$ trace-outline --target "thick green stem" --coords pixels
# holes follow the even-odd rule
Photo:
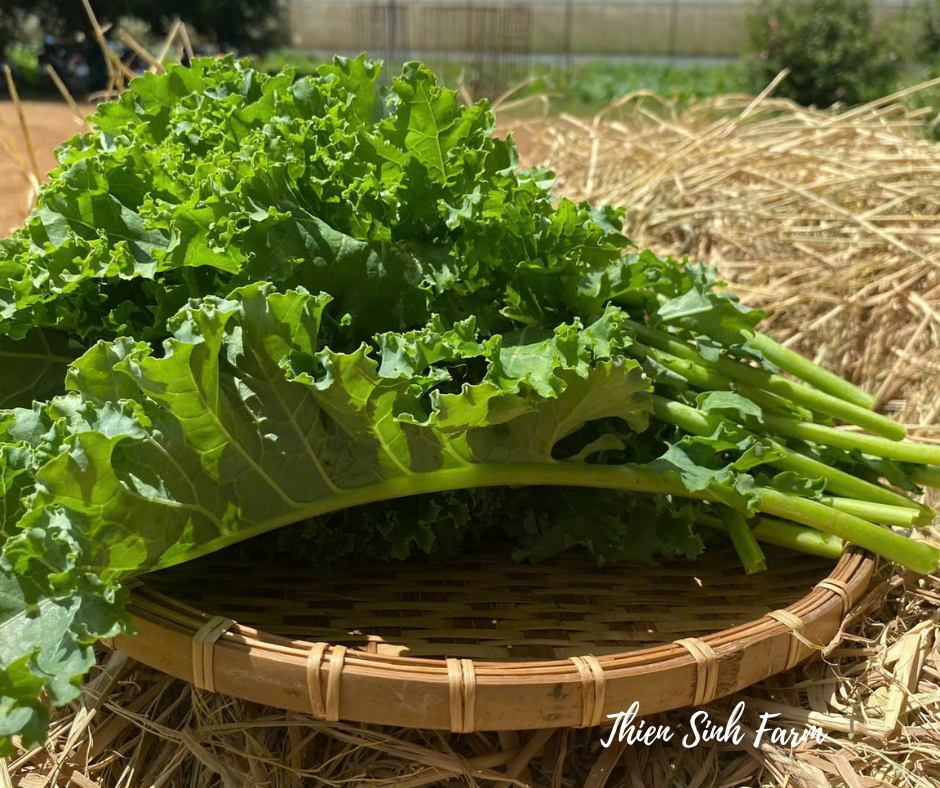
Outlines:
[[[764,423],[768,430],[785,436],[819,444],[833,446],[850,451],[856,449],[862,452],[884,458],[920,464],[940,464],[940,446],[913,443],[908,441],[895,441],[871,435],[833,428],[823,425],[767,414],[764,418]]]
[[[940,487],[940,466],[932,465],[924,465],[913,470],[908,474],[908,478],[916,484],[925,486],[936,487]]]
[[[787,448],[772,439],[763,438],[779,456],[768,463],[781,470],[792,471],[808,478],[823,478],[826,482],[826,489],[832,493],[865,501],[912,509],[918,513],[914,525],[920,527],[931,523],[935,515],[933,510],[889,489],[857,477]],[[713,434],[723,419],[715,414],[707,414],[681,403],[654,396],[653,401],[654,414],[657,419],[672,424],[689,433],[704,436]]]
[[[710,325],[707,330],[700,331],[695,316],[688,316],[679,320],[679,324],[691,331],[709,336],[727,347],[742,344],[742,337],[753,348],[760,351],[766,359],[790,374],[833,396],[864,408],[871,408],[874,402],[874,398],[854,385],[797,353],[786,348],[771,338],[755,331],[752,327],[741,320],[726,319],[721,327]],[[665,295],[659,294],[656,298],[661,305],[669,300]]]
[[[752,574],[766,569],[766,559],[746,519],[742,513],[730,507],[724,506],[720,508],[720,515],[737,553],[747,574]]]
[[[913,570],[925,574],[936,571],[940,554],[937,550],[925,543],[909,539],[888,529],[879,527],[845,512],[841,512],[818,502],[786,494],[770,488],[757,488],[756,497],[760,511],[818,529],[836,536]]]
[[[683,378],[691,387],[706,391],[736,391],[750,399],[765,411],[787,417],[795,413],[808,420],[812,420],[812,414],[809,410],[784,400],[766,391],[737,383],[728,376],[695,362],[679,358],[669,353],[636,342],[626,350],[638,359],[651,358],[669,370]]]
[[[837,560],[843,552],[845,545],[843,540],[835,536],[789,522],[768,517],[758,517],[750,530],[758,541],[804,553]],[[696,522],[711,528],[727,530],[722,520],[697,510],[695,514]]]
[[[840,511],[848,513],[872,523],[908,528],[916,526],[920,516],[918,511],[912,508],[881,504],[841,497],[824,497],[820,502]]]
[[[715,361],[710,361],[699,354],[692,346],[665,333],[632,321],[625,321],[626,326],[644,343],[674,356],[710,369],[747,386],[765,391],[820,413],[864,428],[875,434],[894,440],[903,439],[907,433],[906,428],[894,420],[853,403],[764,370],[724,356]]]
[[[833,396],[864,408],[871,408],[874,402],[874,398],[854,385],[797,353],[783,346],[768,336],[755,332],[749,339],[749,344],[760,351],[771,362],[798,378]]]
[[[913,527],[922,527],[931,524],[937,513],[931,508],[912,500],[901,494],[875,483],[830,466],[820,461],[794,451],[787,449],[777,442],[771,441],[771,445],[775,451],[787,453],[771,463],[781,470],[792,471],[808,478],[822,478],[826,480],[826,490],[839,495],[868,502],[911,509],[917,512]]]

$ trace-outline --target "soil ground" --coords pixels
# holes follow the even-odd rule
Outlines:
[[[43,176],[56,165],[54,150],[62,142],[79,132],[82,128],[66,104],[53,101],[23,101],[23,107],[39,171]],[[15,228],[21,226],[28,213],[27,199],[28,184],[19,167],[0,143],[0,237],[9,235]],[[27,161],[24,142],[15,107],[10,101],[0,101],[0,137],[11,139],[16,145],[17,152]]]

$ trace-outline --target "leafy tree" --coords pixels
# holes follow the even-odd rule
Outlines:
[[[875,31],[872,22],[870,0],[761,0],[748,22],[747,52],[750,72],[755,89],[761,89],[783,69],[790,69],[790,74],[777,89],[777,94],[791,98],[805,105],[829,106],[838,101],[848,104],[856,104],[882,96],[890,91],[898,71],[898,57]]]
[[[909,31],[912,35],[910,42],[913,58],[919,61],[935,62],[940,60],[940,0],[918,0],[920,1],[907,12],[909,19]]]

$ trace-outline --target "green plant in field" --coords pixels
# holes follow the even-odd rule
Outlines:
[[[923,137],[940,141],[940,86],[935,86],[930,88],[919,90],[901,99],[904,104],[912,110],[929,108],[930,112],[922,119],[923,125],[920,132]],[[940,64],[912,68],[905,73],[897,85],[898,90],[932,80],[940,77]]]
[[[746,53],[753,90],[760,90],[785,68],[791,72],[777,90],[777,94],[791,98],[802,104],[827,107],[837,102],[853,105],[877,98],[889,93],[898,72],[898,59],[872,27],[870,0],[762,0],[749,19]]]
[[[577,99],[586,104],[603,105],[618,97],[637,90],[648,90],[663,96],[683,100],[723,93],[736,93],[746,88],[745,72],[740,62],[734,61],[725,64],[689,66],[643,62],[621,63],[599,60],[580,68],[576,68],[561,72],[556,79],[562,93]]]
[[[324,64],[323,60],[299,51],[287,48],[279,48],[262,55],[252,57],[252,64],[255,69],[266,74],[274,75],[281,72],[286,68],[294,69],[298,78],[314,75],[319,67]]]
[[[908,49],[908,57],[915,62],[930,63],[935,63],[940,60],[940,0],[920,0],[914,5],[903,13],[903,26],[909,34],[907,41]]]
[[[40,83],[41,77],[38,52],[36,47],[23,43],[14,43],[6,47],[5,53],[15,71],[17,79],[24,86],[35,87]]]
[[[137,20],[148,25],[153,33],[161,38],[166,35],[175,18],[181,18],[189,27],[223,48],[236,48],[243,51],[273,45],[281,37],[277,22],[280,4],[277,0],[91,0],[95,15],[100,25],[113,25],[129,19]],[[68,40],[79,31],[90,37],[94,32],[84,4],[77,0],[0,0],[0,48],[10,42],[26,39],[31,28],[38,27],[45,34]]]

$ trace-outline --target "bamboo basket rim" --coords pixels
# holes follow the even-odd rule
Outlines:
[[[734,693],[796,664],[828,645],[873,578],[878,559],[864,551],[849,547],[829,573],[796,602],[769,614],[695,638],[676,638],[671,642],[621,652],[576,658],[517,661],[412,656],[327,643],[278,635],[208,613],[151,587],[145,579],[134,585],[130,609],[138,628],[137,637],[120,637],[108,644],[146,664],[213,691],[327,719],[442,730],[512,730],[595,725],[605,722],[607,715],[627,710],[633,697],[639,701],[642,715],[702,703]]]

